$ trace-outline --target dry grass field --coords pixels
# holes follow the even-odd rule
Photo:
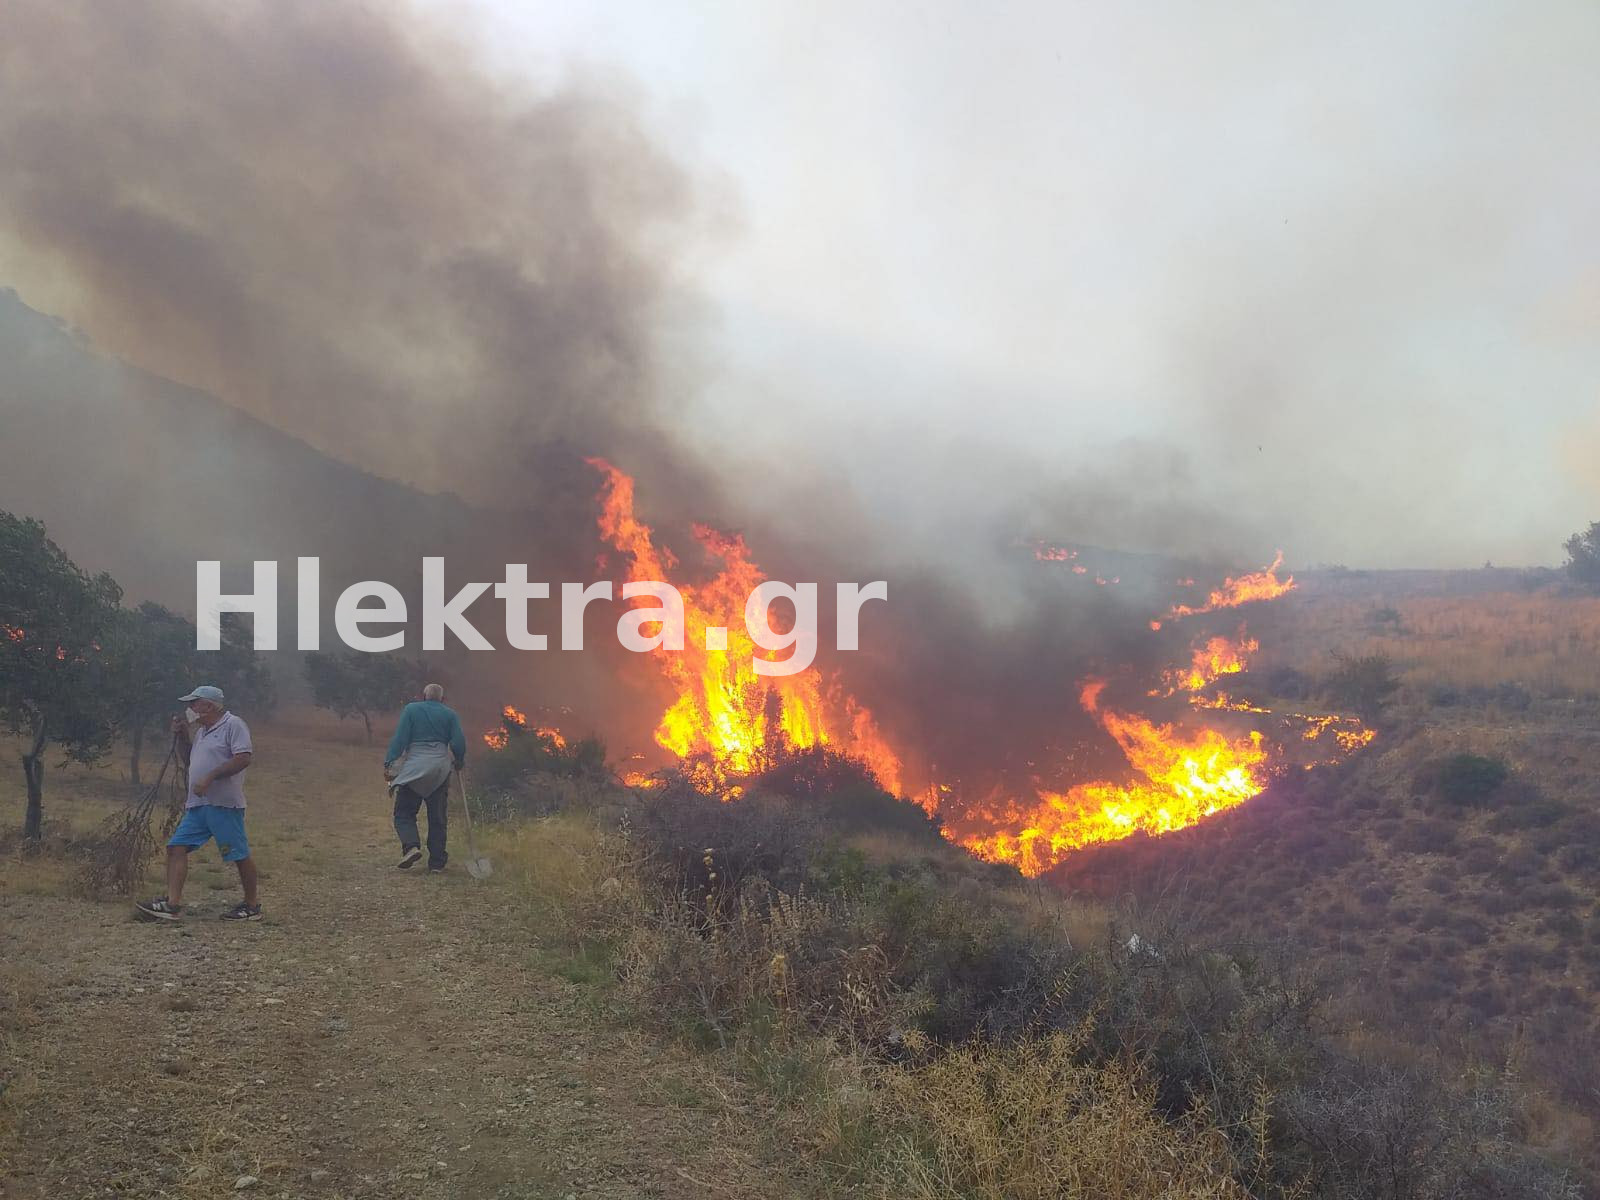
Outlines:
[[[1334,650],[1356,655],[1383,653],[1394,659],[1412,699],[1422,703],[1457,692],[1486,694],[1509,688],[1523,689],[1530,697],[1587,703],[1600,702],[1600,595],[1576,593],[1535,576],[1526,588],[1516,586],[1523,577],[1509,571],[1479,572],[1390,572],[1312,574],[1269,615],[1274,636],[1264,640],[1257,671],[1283,666],[1311,672],[1321,671]]]

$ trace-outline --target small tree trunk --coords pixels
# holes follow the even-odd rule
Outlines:
[[[361,713],[365,726],[367,744],[371,744],[373,740],[373,734],[370,716],[364,709]]]
[[[46,741],[46,720],[41,714],[36,716],[30,751],[22,756],[22,764],[26,782],[27,800],[24,829],[24,840],[36,843],[42,839],[42,785],[44,770],[43,753]]]
[[[130,779],[132,784],[137,785],[141,784],[140,770],[142,747],[145,734],[145,724],[135,717],[131,744],[130,767]]]

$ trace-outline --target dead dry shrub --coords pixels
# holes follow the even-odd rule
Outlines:
[[[740,1038],[756,1038],[765,1045],[784,1042],[805,1031],[821,1032],[845,1048],[870,1053],[902,1044],[922,999],[895,988],[889,961],[877,944],[864,939],[848,902],[778,892],[754,883],[709,910],[692,895],[680,893],[655,904],[626,942],[619,968],[624,996],[643,1018],[696,1040],[727,1048]]]
[[[1157,1113],[1151,1089],[1119,1064],[1096,1066],[1083,1062],[1087,1032],[1081,1029],[1003,1045],[968,1044],[941,1055],[923,1067],[891,1069],[884,1078],[880,1100],[893,1114],[875,1184],[884,1197],[995,1200],[1036,1200],[1066,1196],[1117,1198],[1248,1198],[1227,1138],[1197,1109],[1173,1121]]]

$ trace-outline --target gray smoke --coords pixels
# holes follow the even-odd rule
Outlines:
[[[627,457],[628,447],[657,441],[654,419],[670,377],[653,332],[669,319],[667,243],[686,237],[693,203],[685,177],[639,132],[626,97],[595,79],[570,79],[521,90],[494,82],[450,35],[399,4],[332,5],[308,0],[99,4],[89,0],[16,0],[0,18],[0,271],[31,306],[69,318],[99,347],[151,372],[209,392],[328,453],[389,477],[511,508],[543,500],[542,449],[570,447]]]
[[[891,580],[892,619],[866,618],[869,650],[847,664],[847,679],[909,758],[938,746],[941,768],[977,768],[1008,752],[1021,760],[1078,720],[1073,685],[1087,667],[1149,655],[1144,612],[1170,573],[1102,560],[1138,601],[1034,564],[1027,538],[1073,536],[1088,514],[1134,544],[1171,546],[1177,521],[1197,503],[1158,447],[1134,445],[1091,472],[927,428],[816,432],[884,464],[881,485],[840,486],[840,461],[825,454],[770,470],[760,408],[738,417],[750,454],[729,459],[725,495],[675,438],[693,369],[675,332],[695,315],[673,277],[674,252],[697,236],[699,211],[692,181],[640,132],[628,95],[590,77],[516,86],[495,80],[450,34],[399,3],[14,0],[0,23],[0,277],[32,308],[64,317],[129,369],[107,372],[78,360],[60,336],[0,393],[42,446],[74,444],[77,483],[18,439],[0,462],[0,502],[46,517],[68,547],[181,608],[194,558],[324,556],[325,603],[343,581],[378,576],[408,587],[421,554],[445,553],[455,580],[498,578],[499,563],[529,561],[535,579],[585,578],[593,567],[595,475],[581,458],[603,454],[638,478],[641,514],[671,537],[686,516],[742,531],[771,578]],[[474,658],[479,697],[579,704],[637,742],[655,722],[651,675],[613,648],[596,655]],[[261,423],[219,417],[200,395],[170,396],[163,379],[214,395]],[[405,492],[390,481],[459,494],[476,508]],[[272,442],[278,430],[309,443],[335,463]],[[108,459],[131,461],[111,486]]]

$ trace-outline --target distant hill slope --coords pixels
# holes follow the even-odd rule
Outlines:
[[[133,592],[184,608],[192,606],[195,559],[215,556],[226,562],[314,554],[353,565],[417,564],[419,545],[442,547],[473,539],[483,518],[452,497],[432,496],[352,468],[209,396],[101,357],[64,325],[27,307],[12,290],[0,291],[0,507],[44,520],[55,539],[85,566],[109,570]]]
[[[293,648],[296,557],[321,557],[324,648],[335,645],[331,611],[340,589],[359,579],[385,579],[413,598],[419,593],[421,557],[443,554],[449,591],[470,580],[500,580],[507,561],[528,562],[532,579],[586,578],[594,566],[592,474],[575,453],[552,451],[545,477],[559,482],[552,491],[571,498],[566,509],[486,511],[356,469],[210,396],[101,356],[62,322],[27,307],[13,290],[0,289],[0,508],[41,519],[56,542],[86,569],[110,571],[133,600],[151,599],[193,613],[196,559],[221,559],[224,588],[247,590],[252,559],[278,560],[280,646]],[[471,660],[474,679],[487,680],[469,704],[489,713],[506,701],[614,707],[601,656],[540,656],[537,671],[526,656],[493,655]],[[480,628],[498,645],[504,644],[499,604],[491,600],[472,610]],[[275,662],[274,672],[293,692],[298,664]],[[452,677],[465,675],[464,659]]]
[[[1600,1126],[1600,1096],[1592,1066],[1600,1052],[1600,648],[1600,599],[1563,588],[1554,572],[1351,572],[1314,580],[1251,623],[1265,647],[1259,663],[1229,684],[1230,695],[1285,708],[1317,692],[1334,650],[1389,656],[1402,684],[1372,746],[1340,767],[1289,775],[1246,805],[1165,837],[1129,839],[1073,854],[1048,877],[1065,890],[1162,902],[1197,929],[1227,941],[1290,939],[1347,986],[1346,1016],[1417,1042],[1464,1045],[1487,1061],[1512,1061],[1556,1098]]]

